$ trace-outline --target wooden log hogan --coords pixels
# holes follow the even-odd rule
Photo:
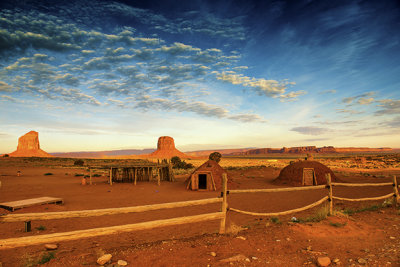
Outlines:
[[[144,181],[157,181],[158,185],[162,181],[174,181],[174,176],[171,164],[166,159],[161,162],[154,163],[152,162],[144,162],[127,165],[123,165],[117,166],[118,165],[108,166],[88,166],[90,174],[90,185],[92,180],[92,173],[101,170],[108,170],[109,176],[109,182],[112,186],[112,183],[133,183],[136,185],[137,182]]]

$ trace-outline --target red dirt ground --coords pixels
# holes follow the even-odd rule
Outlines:
[[[132,266],[226,266],[230,264],[219,261],[240,254],[245,255],[250,261],[233,262],[233,266],[298,266],[315,264],[317,256],[326,255],[333,259],[338,258],[343,266],[359,265],[358,259],[365,259],[369,266],[400,266],[400,212],[391,206],[375,211],[367,211],[355,214],[349,217],[331,217],[318,223],[290,223],[290,217],[304,218],[315,214],[319,208],[293,215],[280,217],[281,224],[276,224],[267,218],[250,216],[228,212],[228,229],[232,233],[225,235],[218,235],[219,221],[184,225],[177,227],[167,227],[72,241],[60,242],[54,258],[44,266],[97,266],[96,259],[104,253],[112,253],[114,262],[120,259],[127,261]],[[18,200],[43,196],[63,197],[65,202],[62,206],[50,204],[21,209],[13,213],[44,212],[106,208],[131,206],[218,197],[219,192],[195,192],[187,190],[184,183],[186,176],[178,177],[177,182],[163,182],[160,187],[154,182],[141,182],[135,186],[131,184],[106,184],[106,177],[94,178],[95,185],[80,186],[81,177],[75,177],[74,173],[83,173],[82,169],[38,167],[18,167],[22,174],[19,178],[16,174],[17,167],[0,167],[0,179],[2,183],[0,190],[0,202]],[[220,204],[109,216],[42,221],[32,221],[32,233],[25,233],[23,223],[0,223],[0,239],[36,235],[135,223],[219,211]],[[228,196],[229,205],[234,208],[257,212],[267,212],[280,211],[301,207],[320,199],[327,194],[325,189],[316,191],[275,193],[232,194]],[[268,168],[252,168],[254,169],[228,171],[228,174],[239,188],[277,188],[282,187],[271,183],[279,174],[280,169]],[[39,258],[45,252],[44,245],[38,245],[0,251],[0,261],[5,266],[25,266]],[[351,198],[379,196],[392,192],[392,187],[346,188],[334,188],[334,195]],[[367,178],[355,173],[348,177],[337,174],[338,178],[346,182],[388,182],[390,178]],[[369,201],[355,204],[335,201],[335,209],[356,208],[374,204]],[[382,173],[400,175],[400,170],[382,171]],[[0,213],[10,213],[1,208]],[[215,252],[217,256],[211,256],[210,252]],[[46,172],[54,175],[44,176]]]

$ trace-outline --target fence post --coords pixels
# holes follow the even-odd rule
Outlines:
[[[330,173],[327,173],[326,176],[327,183],[328,189],[329,190],[328,193],[329,209],[329,215],[333,215],[333,192],[332,188],[331,177]]]
[[[398,190],[397,180],[395,175],[393,175],[393,179],[394,195],[394,207],[398,207],[397,206],[399,203],[399,198],[400,198]]]
[[[111,166],[110,171],[109,180],[109,184],[112,185],[112,175],[113,169]]]
[[[224,214],[224,217],[221,219],[220,224],[219,234],[224,234],[225,232],[226,221],[227,207],[227,174],[225,173],[223,174],[222,175],[222,195],[223,199],[222,203],[221,212],[225,213]]]

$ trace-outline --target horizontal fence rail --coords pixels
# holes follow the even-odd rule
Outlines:
[[[358,187],[375,186],[384,186],[393,185],[393,183],[392,182],[382,183],[340,183],[332,182],[331,184],[334,186],[341,186],[354,187]]]
[[[315,207],[321,204],[327,200],[328,200],[328,196],[325,196],[325,197],[309,205],[305,206],[301,208],[294,209],[281,212],[264,213],[260,213],[244,211],[238,209],[230,208],[229,207],[229,211],[234,211],[240,213],[256,216],[272,216],[285,215],[302,211]]]
[[[326,188],[326,185],[321,185],[317,186],[299,187],[287,188],[283,188],[263,189],[247,189],[233,190],[229,190],[229,194],[236,193],[260,193],[277,192],[281,192],[300,191],[313,190],[322,189]]]
[[[31,245],[36,245],[54,242],[74,240],[113,234],[141,230],[153,229],[153,228],[177,225],[221,219],[225,217],[225,212],[216,212],[212,213],[190,216],[173,218],[171,219],[158,220],[133,224],[100,228],[95,228],[86,230],[82,230],[60,233],[14,238],[4,239],[0,240],[0,249],[7,249]]]
[[[361,198],[355,199],[347,198],[337,197],[333,196],[333,199],[341,200],[346,201],[367,201],[380,200],[392,197],[395,195],[392,193],[382,196],[377,197]]]
[[[69,218],[86,217],[99,216],[132,213],[151,211],[162,209],[167,209],[183,207],[216,203],[219,203],[223,201],[222,198],[210,198],[208,199],[194,200],[188,201],[165,203],[148,205],[128,207],[118,208],[99,209],[91,210],[71,211],[57,212],[35,213],[11,214],[0,216],[0,222],[17,222],[35,220],[45,220],[58,219]]]

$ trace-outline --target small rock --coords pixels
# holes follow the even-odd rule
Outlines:
[[[390,239],[395,240],[393,239],[397,239],[395,237],[391,236],[390,235]]]
[[[340,259],[336,258],[332,261],[335,263],[341,262],[340,261]]]
[[[367,264],[367,260],[363,259],[364,258],[360,258],[356,261],[358,261],[358,263],[363,265]]]
[[[325,266],[329,266],[331,263],[331,261],[329,257],[319,257],[318,256],[317,261],[318,266],[325,267]]]
[[[291,239],[290,238],[286,238],[286,241],[291,241]]]
[[[258,258],[254,256],[252,256],[253,261],[254,260],[257,260]]]
[[[246,262],[250,262],[250,259],[248,258],[245,259]]]
[[[111,254],[106,254],[102,256],[97,259],[97,263],[100,265],[103,265],[111,260],[112,256]]]
[[[45,244],[45,249],[48,250],[55,250],[59,247],[55,244]]]
[[[242,236],[238,236],[236,237],[237,239],[246,240],[246,238]]]
[[[120,266],[127,266],[128,264],[126,261],[122,260],[118,260],[117,264]]]
[[[241,254],[237,254],[239,255],[232,256],[232,257],[220,260],[220,262],[228,262],[232,263],[230,262],[245,261],[247,259],[248,259],[245,255]]]
[[[309,251],[313,250],[312,249],[312,246],[307,246],[306,250]]]
[[[216,257],[216,253],[215,252],[211,252],[210,255],[214,257]]]

